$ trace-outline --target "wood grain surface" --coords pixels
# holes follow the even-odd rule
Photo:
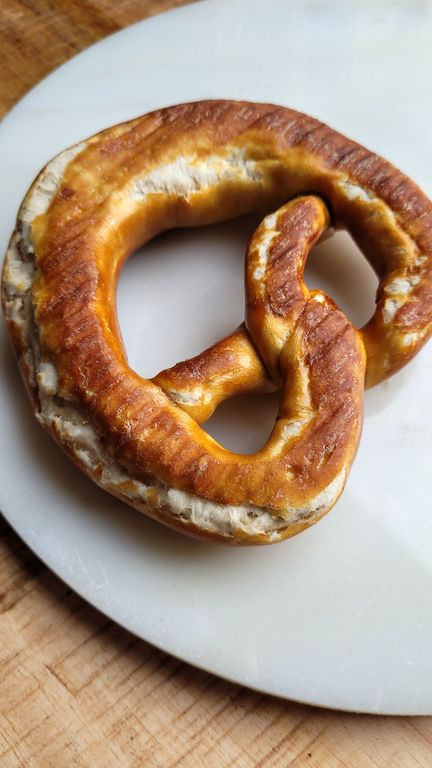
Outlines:
[[[412,768],[432,766],[432,719],[360,716],[328,711],[278,700],[217,679],[160,652],[112,623],[82,600],[46,568],[15,535],[5,521],[0,521],[0,768],[70,768],[142,768],[200,767],[313,768]],[[3,115],[13,103],[44,75],[96,40],[137,20],[184,3],[176,0],[2,0],[0,7],[0,111]]]

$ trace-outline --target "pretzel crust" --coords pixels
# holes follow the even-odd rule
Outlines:
[[[37,417],[86,473],[109,492],[166,524],[193,535],[236,543],[271,543],[300,532],[325,514],[341,494],[360,436],[364,363],[363,340],[367,354],[367,385],[383,380],[408,362],[430,336],[432,328],[432,207],[427,197],[392,165],[312,118],[278,106],[218,101],[187,104],[161,110],[104,131],[58,156],[41,172],[23,201],[5,263],[2,284],[3,309]],[[278,421],[267,445],[253,457],[231,454],[210,438],[187,412],[189,404],[178,402],[160,388],[169,389],[173,373],[164,372],[153,381],[144,380],[128,367],[115,313],[115,286],[121,266],[131,252],[163,230],[177,226],[194,226],[219,221],[256,209],[270,209],[295,196],[313,192],[329,203],[333,224],[346,226],[380,276],[376,313],[359,335],[323,293],[317,302],[303,288],[302,312],[274,305],[277,288],[270,289],[262,307],[258,295],[247,313],[248,327],[266,365],[259,360],[220,386],[211,406],[235,391],[270,388],[286,378]],[[226,366],[227,343],[240,355],[252,342],[243,330],[206,352],[187,375],[199,384],[199,370]],[[279,346],[273,333],[278,315],[286,322]],[[312,203],[311,226],[316,226],[319,203]],[[270,334],[266,336],[264,318],[270,318]],[[303,250],[303,263],[310,243]]]

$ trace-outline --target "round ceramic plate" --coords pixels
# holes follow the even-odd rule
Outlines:
[[[75,468],[34,421],[2,324],[1,335],[2,375],[0,385],[0,503],[6,518],[41,559],[88,601],[139,636],[193,664],[262,691],[310,703],[360,711],[405,714],[432,713],[432,603],[432,455],[432,343],[404,371],[367,394],[365,423],[360,449],[345,492],[333,511],[313,528],[294,539],[272,547],[239,550],[191,541],[154,523],[100,491]],[[5,249],[20,199],[39,168],[59,150],[109,125],[163,105],[209,97],[240,98],[284,104],[311,113],[393,161],[432,193],[431,70],[432,7],[428,4],[331,2],[227,2],[198,3],[139,24],[89,49],[45,80],[14,108],[0,127],[1,248]],[[120,320],[132,366],[145,376],[199,351],[237,326],[243,315],[242,254],[256,220],[252,216],[223,226],[169,233],[129,260],[117,291]],[[325,288],[359,325],[372,314],[376,280],[346,235],[340,235],[316,248],[307,271],[310,284]],[[225,445],[245,453],[257,449],[270,431],[278,403],[275,396],[236,399],[221,406],[207,428]]]

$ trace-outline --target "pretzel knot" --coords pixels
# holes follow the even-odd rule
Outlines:
[[[40,174],[24,199],[6,259],[2,282],[3,309],[37,418],[50,431],[84,472],[108,491],[156,519],[193,535],[242,544],[276,542],[307,528],[330,509],[341,493],[360,438],[364,379],[369,387],[397,371],[415,355],[432,332],[432,205],[415,184],[387,162],[310,117],[273,105],[222,101],[181,105],[158,111],[103,132],[54,158]],[[115,315],[115,287],[121,265],[132,251],[168,227],[204,225],[257,209],[277,210],[264,218],[248,245],[246,261],[246,324],[198,356],[162,372],[152,380],[143,379],[129,367]],[[302,276],[308,252],[331,224],[347,227],[380,277],[376,310],[366,327],[358,332],[324,292],[308,290]],[[252,455],[236,455],[217,443],[200,426],[223,399],[241,392],[268,391],[281,388],[279,413],[273,430],[263,449]]]
[[[323,201],[314,196],[298,197],[265,218],[252,237],[246,255],[246,327],[242,327],[201,354],[160,373],[153,379],[178,405],[198,422],[206,421],[221,401],[234,394],[270,391],[282,387],[279,411],[273,431],[264,448],[253,456],[232,456],[229,460],[238,462],[238,476],[248,480],[250,489],[260,492],[259,501],[266,509],[265,514],[251,507],[241,511],[254,520],[255,530],[249,531],[249,539],[258,540],[263,534],[271,541],[298,532],[327,512],[340,494],[356,451],[361,429],[365,364],[364,347],[360,335],[326,294],[320,291],[309,291],[303,280],[304,266],[310,249],[324,233],[329,224],[329,213]],[[269,516],[270,508],[284,495],[290,499],[290,506],[283,509],[283,514]],[[259,488],[255,486],[257,476],[262,477]],[[244,540],[243,530],[236,534]]]

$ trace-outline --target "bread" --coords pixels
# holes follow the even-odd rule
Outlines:
[[[8,327],[37,417],[87,475],[105,489],[154,518],[191,535],[238,544],[270,543],[286,538],[311,525],[330,509],[341,493],[360,437],[364,370],[368,387],[384,379],[408,362],[430,336],[432,325],[432,205],[417,186],[389,163],[312,118],[282,107],[241,102],[209,101],[166,108],[102,132],[54,158],[39,175],[22,203],[3,270],[2,299]],[[117,323],[114,295],[119,270],[130,253],[160,232],[175,226],[195,226],[223,220],[256,209],[272,210],[281,205],[280,211],[266,217],[249,244],[246,269],[246,326],[194,359],[146,381],[129,368]],[[308,292],[301,274],[308,251],[330,222],[348,229],[380,277],[376,313],[359,333],[323,292]],[[280,411],[272,435],[262,450],[252,456],[239,456],[222,448],[198,426],[222,399],[236,392],[282,388]]]

